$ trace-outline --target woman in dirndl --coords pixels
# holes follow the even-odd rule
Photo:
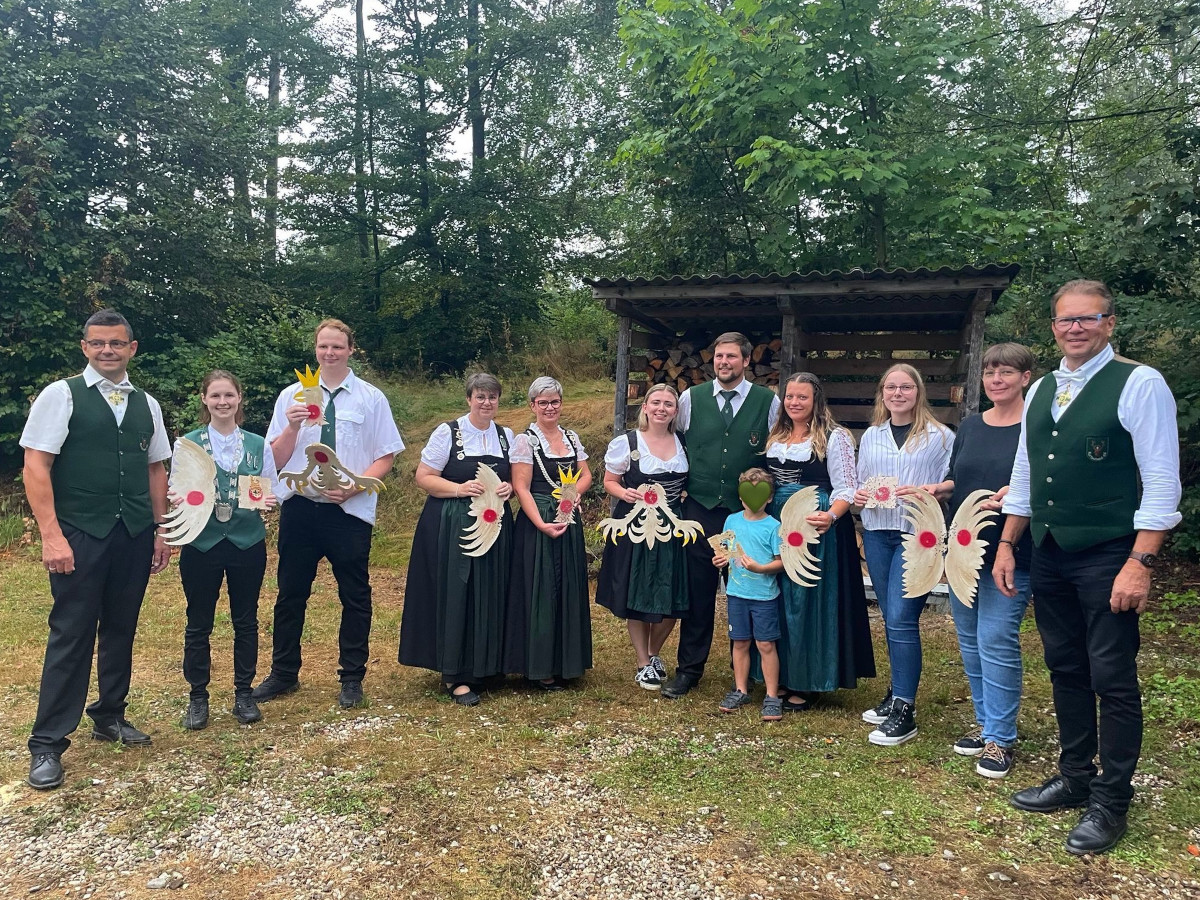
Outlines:
[[[821,382],[812,373],[800,372],[787,379],[779,420],[768,438],[765,463],[777,486],[768,512],[778,519],[785,502],[803,487],[817,486],[820,510],[807,518],[822,536],[814,552],[819,560],[821,576],[813,588],[802,586],[781,575],[781,612],[782,636],[778,644],[785,711],[802,711],[808,706],[803,694],[830,692],[839,688],[855,688],[858,679],[876,676],[861,566],[853,519],[848,514],[857,487],[853,436],[832,417]]]
[[[523,674],[533,686],[546,691],[563,690],[563,681],[579,678],[593,665],[586,550],[578,503],[593,481],[587,455],[576,433],[560,426],[562,387],[558,381],[545,375],[531,383],[527,397],[536,420],[523,433],[516,436],[511,453],[513,487],[520,504],[514,530],[513,568],[509,609],[506,672]]]
[[[465,380],[469,414],[436,427],[423,451],[414,480],[429,495],[416,528],[407,577],[399,650],[400,663],[439,672],[444,686],[457,705],[473,706],[481,702],[477,689],[485,679],[503,673],[505,621],[509,596],[513,521],[507,502],[512,492],[509,454],[514,438],[512,431],[494,423],[501,394],[501,383],[491,374],[476,373]],[[471,501],[486,492],[486,485],[476,478],[480,463],[489,466],[500,479],[500,507],[492,516],[476,518],[470,514]],[[467,530],[479,525],[481,518],[497,535],[484,554],[472,557],[463,548]]]
[[[626,621],[637,662],[635,682],[646,690],[659,690],[666,673],[660,653],[678,618],[688,611],[687,560],[682,540],[675,538],[652,545],[632,542],[627,533],[617,536],[615,543],[606,541],[595,601]],[[673,386],[658,384],[649,388],[639,414],[637,429],[614,439],[606,451],[604,486],[607,493],[617,501],[614,517],[627,516],[641,495],[637,488],[654,481],[663,489],[674,515],[681,515],[681,495],[687,483],[688,461],[682,438],[674,431],[679,397]]]

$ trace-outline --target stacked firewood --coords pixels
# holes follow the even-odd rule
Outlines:
[[[700,346],[688,341],[681,341],[672,348],[663,350],[641,349],[635,351],[643,356],[646,384],[665,383],[672,385],[681,394],[690,387],[713,379],[715,374],[712,362],[714,352],[710,346]],[[782,341],[778,338],[764,340],[754,345],[746,372],[746,377],[755,383],[773,387],[779,384]]]

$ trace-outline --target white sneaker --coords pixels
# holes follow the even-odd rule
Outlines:
[[[647,666],[640,668],[635,676],[635,681],[642,689],[653,691],[657,691],[661,689],[661,679],[652,663]]]

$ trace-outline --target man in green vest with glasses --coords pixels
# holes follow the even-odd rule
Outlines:
[[[1060,287],[1051,302],[1051,326],[1063,358],[1058,368],[1031,386],[1026,402],[1021,437],[1003,510],[1007,515],[992,574],[1001,593],[1015,597],[1013,546],[1028,528],[1035,544],[1030,576],[1037,624],[1051,678],[1060,737],[1059,773],[1040,785],[1021,790],[1010,799],[1017,809],[1045,813],[1076,806],[1087,808],[1066,839],[1066,850],[1077,855],[1109,851],[1126,832],[1126,816],[1133,792],[1131,782],[1140,754],[1143,724],[1136,660],[1140,643],[1138,615],[1146,608],[1156,556],[1168,531],[1180,522],[1179,450],[1175,402],[1162,376],[1155,370],[1115,356],[1109,342],[1115,326],[1113,295],[1101,281],[1075,280]]]
[[[25,450],[24,479],[28,501],[38,525],[53,601],[37,711],[28,745],[32,756],[28,784],[41,791],[56,788],[63,780],[61,757],[80,722],[88,694],[93,648],[97,654],[98,699],[87,708],[95,739],[129,745],[148,745],[151,738],[126,721],[125,710],[131,675],[133,636],[150,574],[164,570],[172,552],[155,528],[167,511],[167,474],[163,463],[171,453],[158,402],[130,383],[125,369],[138,348],[128,321],[112,309],[93,314],[84,326],[81,348],[89,363],[82,374],[50,384],[34,401],[20,443]]]
[[[718,336],[713,345],[714,381],[690,388],[681,396],[676,421],[677,431],[686,434],[690,470],[683,511],[684,518],[700,521],[707,536],[721,533],[726,517],[743,509],[738,495],[739,475],[757,464],[766,447],[766,438],[779,415],[780,401],[773,390],[749,383],[744,376],[753,346],[742,333],[728,332]],[[685,696],[700,680],[711,648],[719,573],[712,563],[713,550],[706,540],[696,541],[688,546],[689,610],[681,622],[675,678],[663,685],[660,693],[671,700]]]

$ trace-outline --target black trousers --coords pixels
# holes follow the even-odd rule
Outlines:
[[[307,606],[318,564],[322,558],[328,559],[337,583],[342,612],[339,634],[339,681],[361,681],[366,673],[372,612],[369,566],[372,526],[344,511],[339,504],[317,503],[297,494],[282,504],[278,544],[278,594],[274,609],[272,673],[285,680],[296,681],[301,667],[301,642]]]
[[[684,499],[682,518],[698,520],[704,528],[704,536],[688,545],[688,572],[689,606],[687,615],[680,620],[677,671],[698,678],[702,676],[710,651],[714,633],[715,599],[721,572],[712,564],[713,552],[706,538],[720,533],[731,510],[719,506],[710,511],[690,497]]]
[[[1139,620],[1135,612],[1113,613],[1109,605],[1113,581],[1127,559],[1135,536],[1131,535],[1075,552],[1064,551],[1049,535],[1034,552],[1031,570],[1031,591],[1034,597],[1036,622],[1044,645],[1044,657],[1051,677],[1061,748],[1059,763],[1060,773],[1075,789],[1086,790],[1089,784],[1093,801],[1114,812],[1125,814],[1133,794],[1131,782],[1140,754],[1143,725],[1141,696],[1138,684],[1136,658],[1140,645]],[[1103,772],[1098,777],[1095,760],[1098,750]]]
[[[63,752],[71,745],[68,736],[77,729],[83,714],[89,687],[93,651],[97,657],[98,699],[85,710],[96,724],[109,724],[124,717],[131,676],[133,638],[149,577],[153,554],[153,526],[132,537],[121,522],[102,540],[62,523],[62,531],[74,553],[75,569],[72,574],[49,574],[53,603],[48,621],[49,631],[36,716],[28,746],[31,753]]]
[[[264,540],[244,550],[223,539],[207,551],[201,551],[191,546],[184,546],[180,555],[180,575],[187,603],[183,658],[183,674],[190,686],[191,699],[207,699],[211,667],[210,639],[222,582],[226,581],[234,636],[233,660],[235,693],[250,693],[255,675],[258,651],[258,602],[266,565],[266,545]]]

